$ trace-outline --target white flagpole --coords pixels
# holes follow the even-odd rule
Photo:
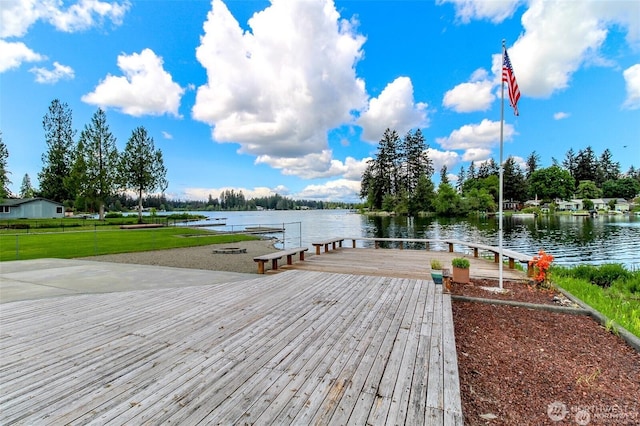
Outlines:
[[[504,112],[504,82],[502,76],[502,71],[504,67],[505,40],[503,38],[502,43],[502,52],[501,75],[501,110],[500,133],[500,143],[499,166],[499,288],[503,290],[503,134]]]

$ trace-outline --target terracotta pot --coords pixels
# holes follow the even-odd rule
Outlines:
[[[452,280],[457,283],[466,284],[470,283],[469,268],[461,268],[453,267],[452,270]]]

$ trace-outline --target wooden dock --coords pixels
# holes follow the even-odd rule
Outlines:
[[[493,262],[493,259],[476,258],[471,254],[456,252],[408,249],[384,249],[343,247],[316,255],[311,255],[305,258],[305,262],[297,262],[292,265],[283,265],[282,270],[293,269],[345,273],[405,278],[417,278],[430,280],[430,259],[437,259],[441,261],[445,268],[450,268],[452,259],[456,257],[465,257],[471,262],[470,273],[471,278],[497,280],[499,275],[499,265]],[[503,279],[508,280],[527,280],[526,272],[516,269],[510,269],[505,265],[503,269]]]
[[[423,274],[411,278],[366,274],[323,272],[293,270],[239,282],[190,287],[71,296],[5,303],[0,310],[0,424],[260,424],[291,424],[300,425],[369,424],[446,425],[463,424],[450,297]],[[332,259],[331,254],[314,257]],[[366,266],[363,257],[358,266]]]

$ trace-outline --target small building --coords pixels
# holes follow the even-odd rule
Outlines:
[[[16,199],[6,199],[0,202],[0,220],[28,218],[29,219],[64,218],[64,208],[63,204],[43,198],[39,198]]]
[[[573,199],[568,201],[566,200],[561,200],[557,202],[557,209],[560,211],[575,211],[582,210],[582,200],[577,199]]]
[[[609,209],[609,203],[604,200],[600,198],[594,198],[596,199],[591,199],[591,200],[593,204],[593,209],[599,211],[608,211]]]
[[[508,200],[503,200],[503,210],[509,210],[518,211],[522,209],[522,203],[515,201],[512,199]]]
[[[609,206],[613,204],[613,210],[619,212],[623,213],[627,213],[631,210],[631,206],[629,202],[626,200],[622,198],[607,198],[603,200],[608,206]]]

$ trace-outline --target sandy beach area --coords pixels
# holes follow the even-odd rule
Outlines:
[[[89,257],[82,258],[88,260],[121,263],[151,265],[232,272],[247,273],[257,273],[257,266],[253,259],[253,257],[277,251],[274,247],[275,239],[236,242],[227,244],[218,244],[194,247],[171,249],[143,252],[115,254]],[[216,253],[214,250],[223,248],[236,248],[245,249],[246,253]]]

